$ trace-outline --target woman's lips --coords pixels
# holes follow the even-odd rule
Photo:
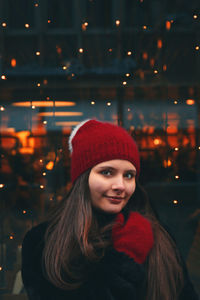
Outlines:
[[[111,196],[106,196],[104,197],[108,198],[109,201],[113,204],[117,204],[121,203],[124,199],[123,197]]]

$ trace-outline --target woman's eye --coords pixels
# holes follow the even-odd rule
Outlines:
[[[134,176],[134,174],[132,173],[128,173],[124,176],[128,178],[128,179],[132,179]]]
[[[101,174],[106,176],[110,176],[111,175],[111,171],[109,170],[105,170],[101,171]]]

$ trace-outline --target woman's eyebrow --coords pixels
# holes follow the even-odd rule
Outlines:
[[[113,170],[117,170],[117,168],[112,167],[108,165],[104,165],[106,166],[97,167],[100,169],[104,169],[107,168]],[[134,169],[126,169],[128,170],[124,170],[124,172],[132,172],[136,174],[136,170]]]

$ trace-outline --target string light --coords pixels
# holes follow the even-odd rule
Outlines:
[[[175,99],[174,104],[178,104],[178,101],[176,100]]]
[[[166,30],[170,30],[171,28],[171,21],[166,21]]]
[[[200,146],[198,148],[200,151]]]
[[[5,75],[2,75],[1,78],[2,80],[6,80],[7,79]]]
[[[37,51],[36,54],[38,56],[40,56],[40,51]]]
[[[161,144],[161,140],[157,138],[153,140],[153,141],[156,146]]]
[[[64,71],[65,70],[67,69],[67,66],[64,66],[62,67]]]
[[[128,109],[127,109],[129,113],[131,110],[129,107]]]
[[[177,147],[174,148],[175,151],[179,151],[179,148]]]
[[[37,83],[37,86],[40,87],[42,85],[39,83]]]
[[[0,188],[2,189],[5,185],[4,184],[0,184]]]
[[[178,204],[178,200],[173,200],[173,202],[175,205]]]
[[[127,82],[125,81],[123,81],[123,85],[126,86],[127,84]]]
[[[175,179],[179,179],[180,178],[179,175],[175,175]]]
[[[44,185],[40,185],[40,189],[44,189]]]
[[[31,26],[29,24],[25,24],[25,27],[28,28]]]
[[[130,77],[130,74],[128,73],[126,73],[126,77]]]
[[[91,105],[95,105],[95,101],[91,101]]]
[[[41,163],[43,163],[43,160],[41,159],[38,161]]]
[[[142,56],[144,60],[147,60],[148,58],[148,53],[147,52],[143,52],[143,55]]]
[[[7,25],[4,21],[2,24],[2,27],[6,27]]]
[[[107,102],[107,106],[111,106],[111,102]]]
[[[79,53],[83,53],[84,52],[83,48],[79,48]]]
[[[187,99],[186,102],[187,105],[194,105],[195,104],[195,100],[193,99]]]
[[[51,22],[50,18],[48,21],[48,24],[52,23]]]
[[[1,111],[4,111],[5,109],[2,105],[0,108]]]
[[[35,107],[36,106],[32,105],[32,109],[35,109]]]
[[[195,13],[193,16],[194,19],[197,19],[198,17]]]
[[[23,214],[26,214],[28,212],[25,210],[23,210]]]
[[[132,53],[133,52],[129,51],[127,53],[128,56],[132,55]]]
[[[1,265],[0,267],[0,271],[4,270],[3,269]]]
[[[114,50],[111,48],[109,48],[108,51],[111,52]]]
[[[10,235],[9,239],[12,240],[14,239],[13,235]]]
[[[73,73],[72,72],[71,77],[75,77],[75,74]]]
[[[142,30],[146,30],[147,28],[147,26],[145,24],[142,28],[144,29]]]
[[[35,3],[35,7],[38,7],[40,5],[37,3]]]
[[[42,175],[45,176],[46,176],[46,172],[43,172]]]
[[[154,70],[154,74],[157,74],[158,72],[158,70]]]
[[[47,123],[46,119],[44,122],[43,120],[43,124],[46,125]]]
[[[158,39],[157,44],[157,48],[160,49],[161,49],[163,45],[162,44],[162,40],[160,39]]]
[[[163,66],[163,71],[166,71],[167,69],[167,65],[165,63]]]
[[[84,22],[81,26],[83,31],[86,31],[88,24],[88,22]]]
[[[120,20],[116,20],[115,22],[116,26],[119,26],[120,24]]]
[[[199,45],[195,46],[195,50],[199,51],[197,50],[199,50],[199,46],[197,46]]]

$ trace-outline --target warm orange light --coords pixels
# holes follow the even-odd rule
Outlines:
[[[187,99],[186,102],[187,105],[194,105],[195,104],[195,100],[193,99]]]
[[[169,160],[164,160],[163,164],[165,168],[170,167],[172,165],[172,161],[168,159]]]
[[[16,67],[16,60],[17,59],[13,58],[11,60],[11,65],[13,68]]]
[[[46,169],[48,170],[52,170],[54,166],[54,162],[53,161],[49,161],[46,165]]]
[[[151,58],[150,61],[150,66],[153,67],[154,67],[155,63],[155,59],[153,58]]]
[[[2,24],[2,27],[6,27],[7,25],[4,21]]]
[[[163,44],[162,45],[162,40],[160,39],[158,39],[157,44],[157,48],[160,49],[162,48]]]
[[[107,106],[111,106],[111,102],[107,102]]]
[[[84,49],[83,48],[79,48],[79,53],[83,53],[84,51]]]
[[[57,53],[60,54],[62,53],[62,48],[58,46],[56,48]]]
[[[126,77],[130,77],[130,74],[128,73],[126,73]]]
[[[1,272],[3,268],[0,266],[0,270]]]
[[[175,151],[179,151],[179,148],[177,147],[174,148]]]
[[[195,14],[194,16],[193,14],[193,18],[196,19],[198,18],[198,15]]]
[[[157,74],[158,72],[158,70],[154,70],[154,74]]]
[[[166,21],[166,29],[169,30],[171,29],[171,21]]]
[[[48,24],[52,23],[51,22],[51,20],[48,20]]]
[[[14,237],[12,235],[8,238],[10,238],[10,240],[14,239]]]
[[[127,54],[129,56],[133,53],[130,51],[128,51]]]
[[[29,24],[25,24],[25,27],[28,28],[31,26]]]
[[[19,150],[20,154],[33,154],[34,153],[34,149],[31,147],[21,147],[23,148],[19,148]]]
[[[36,53],[37,56],[40,56],[40,52],[38,50]]]
[[[118,26],[120,25],[120,20],[116,20],[115,22],[117,27]]]
[[[84,22],[81,26],[83,31],[86,31],[88,24],[88,22]]]
[[[0,184],[0,188],[3,188],[5,185],[4,184]]]
[[[111,52],[114,50],[111,48],[109,48],[108,51]]]
[[[23,210],[23,214],[26,214],[27,213],[26,210]]]
[[[143,55],[142,56],[144,60],[147,60],[148,58],[148,53],[147,52],[143,52]]]
[[[175,204],[178,204],[178,200],[173,200],[174,205]]]
[[[155,146],[156,144],[156,146],[161,144],[162,141],[159,139],[157,138],[153,140],[154,144]]]
[[[40,185],[40,188],[43,189],[44,189],[44,185]]]
[[[1,78],[2,80],[6,80],[7,79],[5,75],[2,75]]]
[[[13,106],[22,107],[33,107],[31,106],[38,107],[54,107],[55,104],[55,107],[60,107],[71,106],[75,106],[76,104],[75,102],[67,101],[54,101],[56,102],[51,101],[45,102],[47,101],[35,101],[29,102],[31,101],[27,101],[23,102],[15,102],[11,105]]]
[[[177,176],[176,174],[175,179],[179,179],[180,178],[178,174]]]
[[[68,116],[66,117],[77,116],[82,116],[83,114],[83,112],[61,112],[57,111],[55,112],[42,112],[37,115],[41,116],[52,117],[54,116],[57,117],[61,117]]]
[[[195,49],[198,50],[199,50],[199,46],[196,46]]]
[[[126,81],[123,81],[123,84],[124,86],[128,84],[127,83]]]
[[[165,63],[163,66],[163,71],[166,71],[167,69],[167,65]]]
[[[4,111],[5,109],[2,105],[0,108],[0,111]]]
[[[146,24],[145,26],[144,24],[143,29],[146,30],[147,28]]]

